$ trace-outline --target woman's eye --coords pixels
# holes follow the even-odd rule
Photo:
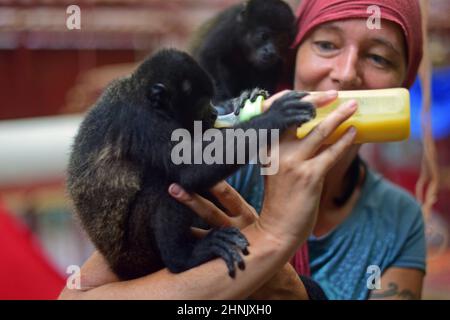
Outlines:
[[[318,41],[314,42],[314,44],[319,50],[324,51],[331,51],[337,49],[337,48],[332,42],[326,41]]]
[[[392,62],[385,58],[379,55],[374,54],[370,54],[369,57],[373,62],[379,66],[384,67],[388,67],[392,66]]]

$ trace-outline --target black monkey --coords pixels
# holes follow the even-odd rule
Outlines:
[[[190,231],[195,214],[172,198],[167,191],[169,184],[176,181],[189,191],[203,194],[215,184],[235,171],[239,165],[207,164],[198,165],[188,164],[175,165],[171,160],[171,151],[175,143],[170,140],[173,130],[180,128],[192,129],[194,120],[202,121],[204,130],[212,127],[216,119],[216,113],[210,102],[213,95],[213,84],[208,74],[188,54],[168,48],[159,52],[144,61],[131,76],[112,82],[84,119],[75,138],[68,168],[68,190],[82,224],[93,242],[109,263],[113,271],[122,279],[131,279],[151,273],[166,266],[173,272],[181,272],[217,257],[225,259],[231,277],[235,272],[235,262],[242,269],[245,265],[240,253],[247,253],[247,241],[238,229],[229,227],[213,229],[207,236],[200,240],[193,237]],[[301,124],[315,116],[315,111],[311,104],[298,100],[305,94],[297,92],[292,92],[274,102],[269,111],[236,126],[242,128],[285,129],[290,126]],[[245,92],[240,98],[249,97],[255,93]],[[257,142],[247,140],[247,144]]]
[[[215,103],[237,96],[244,90],[258,87],[266,90],[273,94],[282,72],[284,60],[289,46],[292,42],[295,34],[295,17],[290,7],[284,2],[280,0],[251,0],[231,7],[222,12],[202,26],[193,38],[190,50],[201,66],[207,70],[213,78],[216,88]]]

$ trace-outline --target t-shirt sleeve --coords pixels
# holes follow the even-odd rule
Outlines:
[[[419,269],[425,272],[426,270],[426,249],[425,226],[422,212],[419,206],[416,204],[410,212],[411,219],[409,223],[405,222],[403,224],[405,227],[405,240],[396,258],[392,264],[392,266],[398,267]]]

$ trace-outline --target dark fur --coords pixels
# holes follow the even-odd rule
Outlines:
[[[292,43],[295,32],[295,18],[289,6],[281,0],[251,0],[241,4],[236,5],[221,13],[203,26],[195,37],[191,49],[192,54],[211,75],[215,82],[216,90],[215,102],[219,102],[239,95],[241,91],[258,87],[266,90],[273,94],[282,72],[284,59],[289,45]]]
[[[192,130],[193,120],[203,120],[203,130],[211,127],[217,115],[209,103],[213,95],[213,85],[207,73],[187,54],[174,50],[163,50],[142,63],[130,77],[114,81],[106,90],[86,116],[75,139],[68,169],[68,190],[74,202],[77,214],[91,239],[98,249],[105,257],[116,274],[123,279],[130,279],[145,275],[167,266],[172,272],[180,272],[217,257],[223,257],[233,277],[235,262],[241,269],[245,265],[239,252],[246,252],[247,240],[236,228],[221,228],[212,230],[205,238],[198,240],[191,235],[190,229],[195,213],[172,198],[167,191],[169,184],[176,181],[189,191],[204,193],[215,184],[235,171],[239,165],[175,165],[171,160],[171,150],[176,143],[171,141],[171,134],[177,127]],[[299,101],[301,93],[294,92],[276,101],[269,111],[237,126],[244,129],[250,128],[281,129],[300,124],[314,116],[314,109],[310,104]],[[253,144],[258,141],[246,141]]]

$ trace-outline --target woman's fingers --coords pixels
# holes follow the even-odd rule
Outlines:
[[[210,201],[202,197],[197,194],[190,194],[185,191],[179,184],[174,183],[170,185],[168,190],[170,195],[180,202],[187,206],[203,219],[211,226],[229,226],[231,222],[229,218],[226,214]]]
[[[325,174],[340,158],[345,152],[352,144],[355,138],[356,134],[356,130],[354,127],[350,127],[343,136],[339,138],[339,140],[322,151],[318,155],[311,159],[307,161],[311,166],[315,166],[320,174]]]
[[[352,116],[355,112],[357,108],[357,102],[354,100],[350,100],[340,105],[336,110],[331,113],[310,132],[302,141],[302,145],[303,151],[307,155],[312,155],[321,147],[323,143],[339,125]]]
[[[227,211],[227,214],[232,217],[236,217],[242,215],[246,215],[257,218],[254,208],[249,205],[236,190],[232,187],[225,181],[222,181],[217,184],[210,190],[211,192]]]
[[[197,239],[201,239],[205,237],[209,232],[211,230],[207,230],[195,227],[191,227],[191,232]]]
[[[274,101],[281,97],[291,91],[289,90],[284,90],[282,91],[277,93],[271,96],[266,100],[264,101],[262,105],[262,109],[264,112],[268,110]]]
[[[302,100],[308,102],[312,103],[316,108],[319,108],[328,104],[335,100],[338,96],[338,92],[335,90],[332,90],[324,92],[319,92],[305,96]]]
[[[219,183],[210,190],[212,193],[227,211],[226,213],[220,209],[212,202],[196,194],[188,194],[182,187],[175,183],[171,184],[168,191],[170,195],[194,211],[211,226],[232,226],[242,228],[254,222],[258,217],[256,211],[241,197],[239,193],[235,190],[227,183],[224,181]],[[203,236],[197,230],[193,230],[193,233],[197,236]]]

